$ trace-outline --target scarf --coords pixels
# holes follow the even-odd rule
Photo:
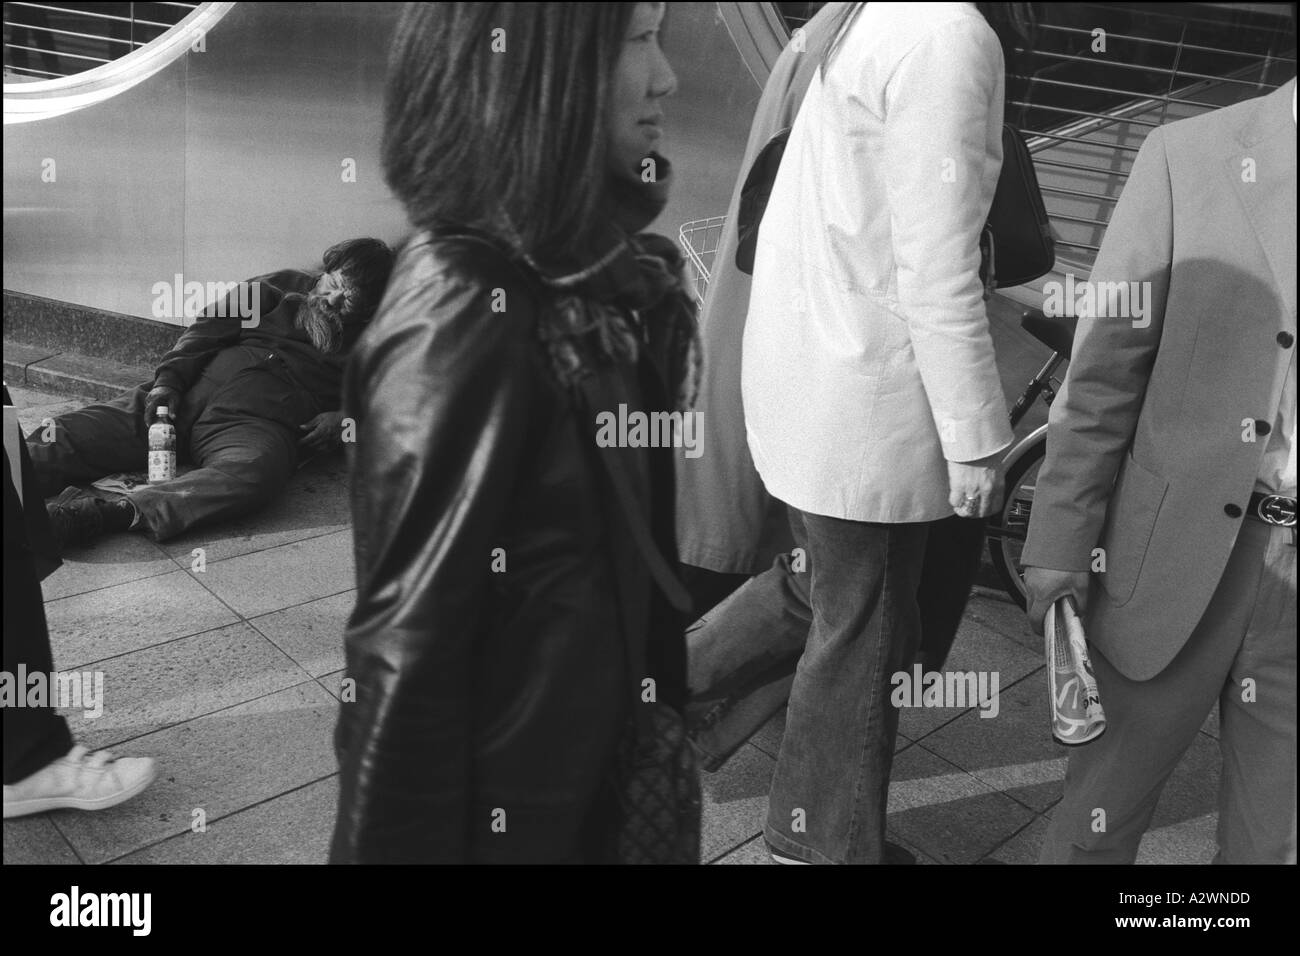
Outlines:
[[[641,232],[666,206],[671,170],[668,160],[652,153],[656,174],[654,183],[616,177],[612,181],[602,226],[588,261],[541,265],[531,257],[524,258],[551,295],[540,315],[539,334],[554,376],[565,389],[593,373],[598,363],[636,364],[643,355],[657,367],[679,411],[691,410],[698,394],[701,369],[701,351],[694,298],[684,278],[684,261],[676,245],[663,236]]]

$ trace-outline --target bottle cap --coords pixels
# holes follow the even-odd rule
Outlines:
[[[169,410],[167,406],[158,406],[155,414],[159,417],[165,417],[169,416]]]

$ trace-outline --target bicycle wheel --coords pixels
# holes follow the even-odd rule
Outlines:
[[[1002,509],[989,521],[988,546],[991,560],[1007,594],[1023,609],[1027,606],[1027,594],[1023,581],[1020,558],[1027,534],[1038,473],[1044,459],[1046,450],[1046,433],[1039,439],[1024,447],[1014,459],[1008,462],[1006,474],[1006,493]]]

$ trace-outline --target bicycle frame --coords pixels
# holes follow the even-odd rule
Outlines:
[[[1056,395],[1050,379],[1065,359],[1062,353],[1054,352],[1022,392],[1010,412],[1010,422],[1013,428],[1019,423],[1032,405],[1041,395],[1045,403],[1050,406]],[[1035,446],[1046,441],[1048,425],[1043,424],[1017,442],[1003,460],[1009,471],[1011,465]],[[990,520],[986,524],[986,534],[990,540],[1000,540],[1009,529]]]
[[[1064,360],[1064,356],[1058,352],[1054,352],[1050,358],[1028,384],[1017,400],[1010,412],[1010,423],[1013,428],[1021,421],[1034,401],[1043,393],[1045,403],[1050,406],[1055,397],[1055,391],[1050,384],[1051,379],[1057,369]],[[1014,451],[1006,457],[1010,460],[1015,453]]]

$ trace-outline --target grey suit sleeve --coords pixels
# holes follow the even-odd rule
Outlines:
[[[1090,279],[1092,290],[1104,297],[1114,283],[1142,282],[1146,316],[1114,316],[1097,307],[1092,315],[1080,314],[1072,357],[1063,386],[1050,412],[1046,459],[1039,474],[1028,537],[1022,557],[1024,565],[1059,570],[1089,570],[1092,550],[1100,537],[1114,481],[1134,434],[1164,326],[1173,246],[1173,209],[1169,171],[1162,130],[1153,130],[1141,148],[1107,230]]]

